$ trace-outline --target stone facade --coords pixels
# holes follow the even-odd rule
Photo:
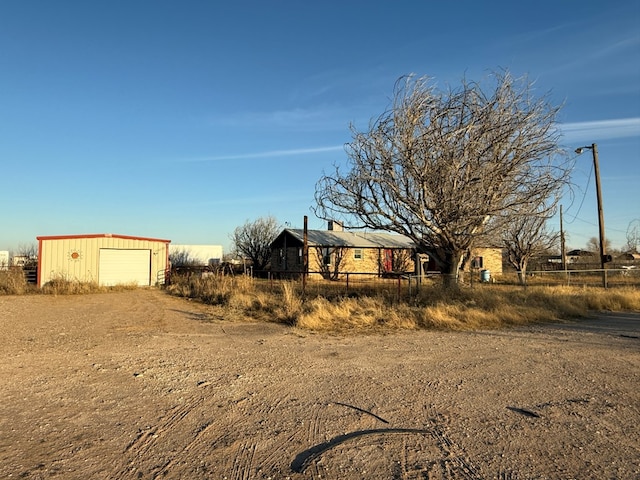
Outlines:
[[[477,270],[489,270],[492,276],[498,275],[502,275],[503,271],[503,260],[502,249],[498,248],[479,248],[472,250],[471,258],[482,258],[478,265],[472,267],[471,263],[465,270],[467,273],[470,269]]]
[[[400,273],[413,273],[414,267],[411,250],[403,249],[365,248],[341,247],[321,247],[313,245],[308,247],[309,263],[308,270],[311,275],[318,276],[329,275],[341,275],[345,273],[364,273],[381,275],[392,272],[396,268],[401,267]],[[303,266],[302,247],[289,247],[285,248],[274,248],[272,254],[272,272],[294,274],[303,272]],[[336,273],[336,262],[338,262],[338,270]]]

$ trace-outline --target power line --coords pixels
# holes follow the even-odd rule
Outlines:
[[[567,221],[567,224],[572,224],[577,218],[577,216],[580,212],[585,200],[586,196],[590,183],[591,178],[593,171],[593,164],[591,164],[591,166],[587,181],[587,183],[584,190],[583,197],[578,208],[578,210],[575,215],[571,215],[573,216],[573,220],[569,221]]]

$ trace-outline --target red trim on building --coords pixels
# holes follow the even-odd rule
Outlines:
[[[47,236],[39,236],[35,238],[40,242],[44,240],[55,240],[70,239],[93,238],[114,238],[134,240],[149,241],[168,243],[171,243],[171,240],[154,238],[133,236],[126,235],[114,234],[102,233],[104,234],[89,234],[69,235]]]
[[[37,278],[36,283],[37,287],[41,287],[42,257],[42,241],[40,237],[37,237],[38,241],[38,250],[37,269],[36,276]]]

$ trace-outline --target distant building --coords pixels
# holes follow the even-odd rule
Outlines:
[[[11,266],[17,267],[21,267],[34,266],[37,262],[37,256],[23,255],[13,255],[11,258]]]
[[[9,261],[9,251],[0,251],[0,270],[7,270],[10,264]]]
[[[223,247],[220,245],[189,245],[171,244],[169,247],[169,254],[173,263],[179,262],[183,262],[187,263],[191,266],[209,266],[221,264],[223,257]]]

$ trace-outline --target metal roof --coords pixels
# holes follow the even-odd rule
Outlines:
[[[117,234],[105,233],[99,233],[97,234],[82,234],[64,235],[42,236],[37,236],[36,239],[40,241],[43,240],[59,240],[70,239],[93,238],[114,238],[134,240],[149,241],[155,242],[170,243],[172,240],[154,238],[134,236]]]
[[[314,246],[364,248],[389,248],[410,249],[415,248],[415,244],[407,237],[402,235],[396,234],[373,232],[363,232],[320,230],[308,230],[307,235],[309,245]],[[283,233],[287,233],[294,237],[302,243],[304,240],[304,230],[300,229],[285,229]]]

